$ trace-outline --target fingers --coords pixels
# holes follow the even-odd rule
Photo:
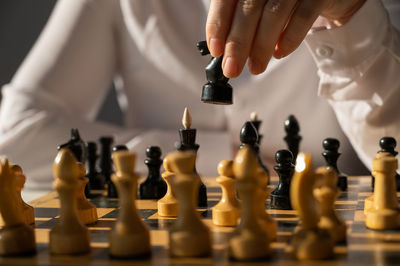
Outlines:
[[[207,43],[212,56],[218,57],[224,54],[222,64],[223,72],[226,77],[231,78],[238,76],[241,72],[246,62],[249,57],[249,69],[251,73],[256,74],[264,72],[271,57],[273,55],[277,58],[281,58],[293,52],[301,43],[314,22],[322,12],[328,0],[211,0],[206,27]]]
[[[281,58],[286,56],[293,52],[301,43],[304,39],[307,33],[324,8],[327,1],[313,0],[304,0],[299,2],[298,6],[294,10],[289,22],[286,27],[284,31],[281,35],[275,49],[274,56],[277,58]]]
[[[233,18],[231,27],[225,43],[224,58],[222,64],[223,71],[225,76],[230,78],[238,76],[241,72],[249,55],[250,51],[262,12],[265,0],[238,0],[235,11],[235,14]]]
[[[275,46],[296,4],[298,0],[269,0],[264,6],[262,15],[250,54],[248,63],[250,72],[254,74],[258,74],[264,72],[271,57],[274,52]]]
[[[236,5],[237,0],[211,0],[206,25],[206,36],[208,47],[212,56],[214,57],[218,57],[222,55],[224,51],[225,45],[225,41],[229,32]]]

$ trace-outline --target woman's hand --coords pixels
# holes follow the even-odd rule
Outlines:
[[[231,78],[239,76],[248,58],[248,65],[251,73],[256,74],[264,72],[272,56],[279,58],[285,57],[298,47],[317,18],[322,16],[339,25],[346,23],[363,4],[367,0],[211,0],[206,26],[207,43],[212,56],[218,57],[224,54],[222,65],[224,76]]]

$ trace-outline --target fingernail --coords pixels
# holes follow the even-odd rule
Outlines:
[[[238,65],[232,57],[227,57],[223,66],[223,71],[225,76],[229,78],[231,77],[235,77],[238,73]]]
[[[212,56],[214,57],[218,57],[222,55],[223,54],[223,50],[222,43],[221,41],[215,38],[211,38],[210,41],[210,51]]]

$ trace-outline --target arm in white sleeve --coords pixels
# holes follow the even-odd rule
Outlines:
[[[87,140],[95,140],[100,135],[118,134],[121,129],[108,125],[93,122],[100,106],[106,94],[116,69],[114,18],[113,7],[115,1],[101,0],[92,1],[88,0],[73,1],[69,0],[63,0],[58,2],[49,21],[39,39],[14,77],[11,83],[3,87],[3,97],[0,113],[0,155],[7,155],[11,162],[22,166],[27,176],[27,187],[51,188],[51,168],[56,152],[56,147],[69,139],[70,128],[74,127],[79,128],[82,137]]]
[[[341,126],[360,158],[367,167],[371,169],[372,160],[379,149],[379,139],[384,136],[391,136],[400,141],[400,34],[395,28],[380,0],[367,0],[363,7],[358,11],[348,23],[341,27],[308,33],[306,41],[319,69],[320,82],[319,87],[319,95],[327,99],[334,110]],[[400,7],[400,3],[398,0],[396,5]]]

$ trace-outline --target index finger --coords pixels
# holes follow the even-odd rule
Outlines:
[[[211,0],[206,25],[206,38],[208,46],[210,52],[213,57],[218,57],[222,55],[224,51],[225,43],[227,36],[229,32],[237,2],[237,0]]]

